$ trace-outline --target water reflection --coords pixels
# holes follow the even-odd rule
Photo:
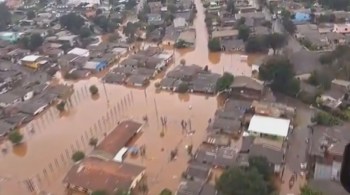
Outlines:
[[[208,54],[209,63],[210,61],[212,64],[216,64],[220,63],[221,57],[222,54],[218,52],[212,53],[212,52]]]
[[[20,144],[14,145],[12,149],[13,154],[14,154],[19,157],[25,157],[27,153],[27,143],[22,143]]]
[[[188,102],[190,99],[190,94],[188,93],[180,93],[182,94],[178,94],[178,99],[179,97],[180,102]]]
[[[98,93],[94,95],[91,95],[91,99],[95,101],[99,99],[100,98],[100,94]]]

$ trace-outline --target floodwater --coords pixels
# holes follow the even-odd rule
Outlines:
[[[141,122],[143,116],[147,115],[149,119],[148,123],[144,125],[144,133],[135,143],[136,147],[145,144],[147,150],[145,159],[135,158],[137,159],[126,158],[127,161],[147,166],[147,179],[150,190],[148,194],[158,194],[165,187],[175,191],[189,158],[185,149],[185,145],[192,144],[195,148],[201,143],[205,136],[208,119],[212,117],[215,111],[223,102],[222,98],[202,95],[179,94],[166,92],[155,92],[154,82],[145,90],[107,84],[103,85],[98,78],[94,77],[90,79],[77,82],[66,82],[74,85],[75,92],[68,102],[65,113],[59,113],[55,107],[51,108],[35,120],[21,130],[24,135],[24,143],[14,147],[9,143],[3,144],[0,148],[8,151],[0,153],[0,194],[12,195],[25,194],[31,194],[27,189],[23,181],[31,178],[36,188],[46,190],[61,195],[64,189],[61,183],[62,178],[72,164],[70,157],[73,151],[82,150],[88,153],[93,149],[88,145],[88,141],[92,136],[102,139],[106,132],[110,130],[116,125],[118,120],[132,118]],[[210,70],[217,73],[230,72],[236,75],[251,75],[251,69],[249,65],[258,55],[248,57],[248,61],[243,61],[240,54],[209,53],[207,47],[207,32],[204,21],[204,10],[199,0],[195,0],[198,12],[194,24],[197,31],[196,48],[192,50],[186,49],[175,51],[175,64],[179,63],[181,59],[185,59],[187,64],[196,64],[203,66],[208,65]],[[180,120],[191,120],[192,128],[195,132],[192,136],[182,135]],[[99,89],[99,96],[91,97],[88,89],[94,83]],[[169,163],[170,151],[178,148],[178,159]],[[167,128],[162,129],[160,122],[160,116],[166,117],[168,122]],[[7,177],[6,181],[2,181],[1,177]],[[164,137],[160,136],[163,131]]]

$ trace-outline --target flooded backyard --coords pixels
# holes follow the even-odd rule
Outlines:
[[[24,136],[24,143],[13,148],[10,143],[4,143],[1,147],[9,150],[0,154],[0,194],[12,195],[25,194],[30,194],[25,183],[26,179],[31,179],[35,184],[34,188],[38,188],[59,194],[63,194],[64,189],[61,183],[63,177],[72,164],[71,156],[74,151],[82,150],[87,153],[93,149],[88,143],[91,137],[98,137],[100,141],[120,120],[131,118],[141,122],[143,116],[147,115],[149,119],[148,123],[144,125],[143,134],[136,140],[135,145],[139,146],[144,144],[147,148],[147,154],[145,159],[137,159],[127,158],[126,161],[146,166],[147,179],[150,190],[149,194],[157,194],[165,187],[175,191],[182,174],[186,167],[188,158],[185,146],[191,144],[196,148],[202,141],[206,134],[206,128],[208,124],[208,119],[212,117],[218,106],[222,105],[224,99],[217,97],[200,95],[180,94],[165,92],[157,92],[154,86],[154,80],[146,90],[107,84],[103,85],[99,79],[95,77],[90,79],[73,83],[75,92],[68,102],[67,111],[63,114],[59,114],[55,106],[21,129]],[[198,12],[194,24],[197,32],[195,49],[184,49],[175,51],[175,62],[170,69],[177,65],[181,59],[185,59],[186,64],[196,64],[203,67],[208,65],[210,70],[217,73],[229,72],[235,75],[243,75],[250,76],[252,71],[249,64],[259,56],[248,56],[248,60],[242,60],[241,54],[210,53],[207,48],[207,32],[204,20],[204,10],[199,0],[195,0]],[[195,133],[191,136],[183,135],[181,131],[181,120],[190,120]],[[88,89],[94,83],[99,89],[99,97],[91,97]],[[178,157],[176,161],[169,162],[169,152],[175,148],[179,149]],[[166,117],[168,121],[167,128],[162,129],[159,119],[161,116]],[[160,136],[163,130],[164,136]]]

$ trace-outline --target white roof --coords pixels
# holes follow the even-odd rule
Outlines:
[[[33,62],[37,60],[42,56],[39,55],[30,55],[26,56],[21,59],[22,61]]]
[[[115,155],[116,156],[112,159],[117,162],[122,162],[123,161],[123,157],[124,155],[128,150],[128,148],[126,147],[124,147]]]
[[[290,120],[288,119],[276,118],[264,116],[256,115],[254,115],[251,120],[248,129],[249,132],[260,133],[278,136],[287,137],[289,129],[290,124]]]
[[[85,57],[89,57],[89,50],[84,49],[80,48],[75,48],[71,50],[67,53],[70,54],[74,54],[76,55]]]

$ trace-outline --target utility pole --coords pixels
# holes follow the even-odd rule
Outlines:
[[[154,99],[155,109],[157,121],[157,125],[159,129],[159,117],[157,105],[155,97]]]
[[[106,98],[107,102],[107,106],[109,106],[109,99],[107,91],[105,85],[105,81],[102,81],[104,91]]]

